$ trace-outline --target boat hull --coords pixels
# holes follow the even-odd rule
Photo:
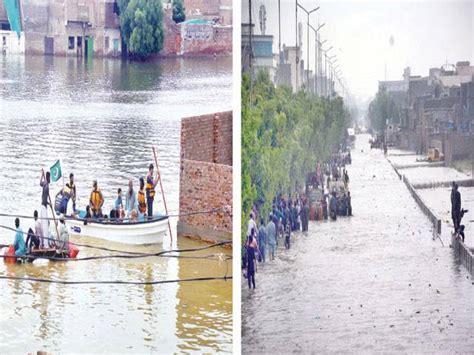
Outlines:
[[[84,220],[80,219],[75,220],[71,219],[66,220],[66,225],[70,236],[84,236],[107,240],[118,243],[139,245],[150,244],[158,244],[163,242],[163,238],[167,231],[168,227],[168,217],[165,217],[145,222],[127,223],[113,223],[89,221],[84,225]]]

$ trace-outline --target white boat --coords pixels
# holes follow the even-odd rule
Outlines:
[[[158,244],[163,242],[163,238],[168,229],[168,216],[158,215],[149,220],[129,221],[94,220],[74,219],[66,219],[65,223],[70,236],[85,236],[107,240],[120,243],[140,245],[147,244]]]

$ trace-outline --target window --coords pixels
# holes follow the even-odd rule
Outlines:
[[[82,47],[82,38],[83,37],[79,36],[77,38],[77,47],[80,48]]]
[[[105,50],[108,50],[109,48],[109,36],[106,36],[105,39]]]
[[[68,49],[70,50],[74,49],[74,38],[73,36],[69,36],[68,39]]]

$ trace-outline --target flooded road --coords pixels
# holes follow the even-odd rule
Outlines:
[[[116,60],[96,60],[88,63],[72,58],[2,56],[0,60],[0,197],[2,201],[1,213],[31,215],[40,205],[39,179],[41,168],[49,169],[57,159],[61,159],[63,175],[74,173],[77,185],[78,207],[84,209],[88,201],[92,180],[97,179],[105,198],[104,209],[108,212],[112,208],[118,186],[126,190],[128,179],[134,179],[137,189],[138,176],[146,176],[148,164],[153,161],[151,146],[156,145],[160,169],[170,214],[177,214],[179,209],[180,118],[232,109],[232,62],[230,58],[213,59],[165,60],[159,62],[129,63]],[[55,353],[66,352],[123,352],[232,351],[232,282],[217,281],[145,286],[97,285],[69,286],[0,280],[0,352],[34,352],[41,350]],[[111,280],[146,281],[231,275],[231,262],[218,261],[215,256],[212,260],[198,259],[154,258],[131,260],[109,260],[63,263],[40,261],[24,266],[0,264],[0,275],[38,277],[66,280]],[[169,235],[161,245],[142,247],[126,246],[89,238],[79,239],[83,243],[129,251],[156,252],[170,248]],[[172,218],[174,249],[202,247],[201,243],[185,239],[176,240],[176,218]],[[194,256],[205,256],[211,254],[231,254],[231,250],[219,248],[188,254]],[[0,245],[13,242],[14,233],[0,228]],[[94,249],[80,248],[79,257],[108,254]],[[52,197],[63,185],[59,180],[50,187]],[[163,211],[162,196],[158,194],[154,210]],[[20,224],[25,232],[33,225],[33,221],[24,219]],[[0,225],[14,226],[13,218],[0,218]]]
[[[348,167],[354,217],[341,217],[335,222],[310,222],[308,233],[294,235],[292,249],[286,252],[280,244],[275,261],[260,265],[256,277],[257,289],[250,292],[244,278],[242,284],[242,353],[284,353],[297,352],[332,353],[395,353],[436,353],[471,352],[474,345],[474,284],[464,267],[455,261],[451,249],[432,239],[432,225],[421,211],[380,150],[369,150],[368,137],[359,135],[352,153],[353,164]]]

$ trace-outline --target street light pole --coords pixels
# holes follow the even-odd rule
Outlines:
[[[326,24],[324,22],[321,26],[320,24],[316,30],[312,25],[309,25],[309,27],[314,31],[315,35],[315,70],[314,75],[315,79],[314,84],[314,91],[316,96],[318,94],[317,89],[318,66],[318,49],[319,45],[318,34],[319,30]],[[308,68],[309,66],[309,61],[308,63]]]
[[[322,50],[323,45],[327,42],[327,40],[323,40],[322,42],[319,41],[320,37],[318,33],[318,67],[319,73],[318,73],[320,78],[319,85],[319,91],[322,97],[323,93],[323,87],[322,83],[323,73],[323,48]]]
[[[307,15],[307,84],[307,89],[309,89],[309,26],[310,26],[309,22],[309,18],[310,14],[318,10],[319,8],[319,6],[309,11],[297,2],[297,7],[300,7]]]
[[[328,94],[328,74],[327,69],[328,65],[328,55],[327,55],[329,51],[334,47],[332,46],[325,50],[325,95],[327,98]]]

